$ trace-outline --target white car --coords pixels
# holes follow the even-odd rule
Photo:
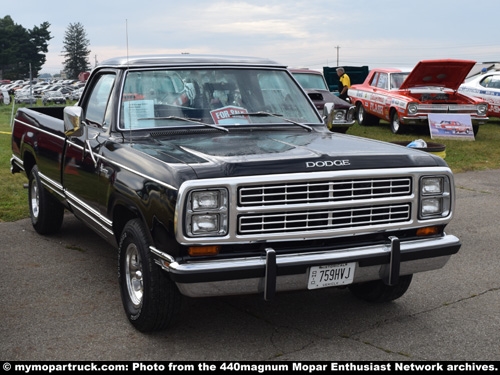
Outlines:
[[[500,71],[494,71],[481,74],[470,79],[465,82],[459,87],[459,91],[464,94],[470,96],[478,97],[488,102],[488,116],[496,117],[500,117]]]

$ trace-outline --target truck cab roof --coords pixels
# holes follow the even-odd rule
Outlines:
[[[99,67],[124,67],[155,66],[194,65],[203,65],[207,64],[214,65],[230,65],[235,64],[240,65],[252,65],[269,66],[285,68],[285,66],[269,59],[252,57],[240,56],[203,55],[180,54],[182,55],[150,55],[128,56],[118,57],[106,60],[99,64]]]

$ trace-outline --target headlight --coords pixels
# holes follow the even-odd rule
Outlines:
[[[486,104],[481,104],[477,105],[477,114],[480,115],[486,115],[487,113],[488,105]]]
[[[422,216],[426,216],[440,214],[442,211],[442,199],[440,198],[431,198],[429,199],[422,199],[421,210]]]
[[[347,121],[353,121],[355,119],[355,115],[356,109],[354,106],[351,106],[348,111],[347,116]]]
[[[194,190],[190,192],[186,205],[186,220],[185,224],[187,235],[192,237],[201,236],[223,236],[227,234],[228,230],[228,193],[226,189],[220,189],[198,190]]]
[[[420,178],[420,204],[419,219],[429,219],[439,217],[443,217],[449,215],[451,207],[451,197],[450,190],[451,192],[450,179],[446,176],[428,176]]]
[[[345,119],[345,111],[343,110],[336,110],[334,116],[334,121],[344,121]]]
[[[206,191],[196,191],[192,192],[191,197],[192,207],[193,211],[198,211],[208,209],[217,209],[220,205],[220,197],[221,199],[220,191],[216,190],[210,190]]]
[[[441,177],[427,177],[422,179],[422,185],[421,183],[422,193],[423,195],[436,194],[442,194],[443,190],[443,178]]]
[[[416,114],[418,111],[418,104],[416,103],[409,103],[407,109],[408,109],[408,113],[414,115],[412,114]]]

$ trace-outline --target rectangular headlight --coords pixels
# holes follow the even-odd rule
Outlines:
[[[422,179],[422,183],[421,186],[422,190],[421,191],[423,195],[438,194],[442,194],[443,192],[443,178],[441,177],[427,177]]]
[[[228,232],[228,191],[223,188],[215,188],[213,189],[195,190],[191,191],[186,202],[186,207],[185,226],[187,237],[210,236],[225,236]]]
[[[443,217],[449,215],[451,208],[451,184],[449,178],[446,176],[425,176],[420,179],[420,184],[419,188],[420,192],[420,204],[419,219],[429,219],[439,217]]]
[[[205,214],[203,215],[193,215],[191,218],[192,235],[197,235],[211,233],[217,233],[219,230],[219,214]]]
[[[442,199],[440,198],[431,198],[429,199],[423,199],[422,201],[421,208],[421,212],[423,216],[433,215],[440,214],[442,211]]]
[[[192,192],[191,197],[192,207],[193,211],[197,211],[209,209],[217,209],[220,205],[220,190],[208,190],[206,191],[196,191]]]

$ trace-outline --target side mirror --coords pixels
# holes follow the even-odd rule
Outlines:
[[[83,135],[83,130],[81,118],[83,111],[81,107],[77,106],[70,106],[64,108],[64,132],[67,137],[72,136],[79,137]]]
[[[323,111],[323,118],[326,125],[329,130],[333,132],[342,133],[346,133],[349,127],[355,123],[354,114],[355,116],[355,106],[349,105],[347,102],[345,106],[341,104],[337,103],[337,108],[334,103],[325,103]]]
[[[330,130],[332,129],[333,119],[334,119],[335,107],[334,103],[325,103],[323,110],[323,118],[325,123]]]

